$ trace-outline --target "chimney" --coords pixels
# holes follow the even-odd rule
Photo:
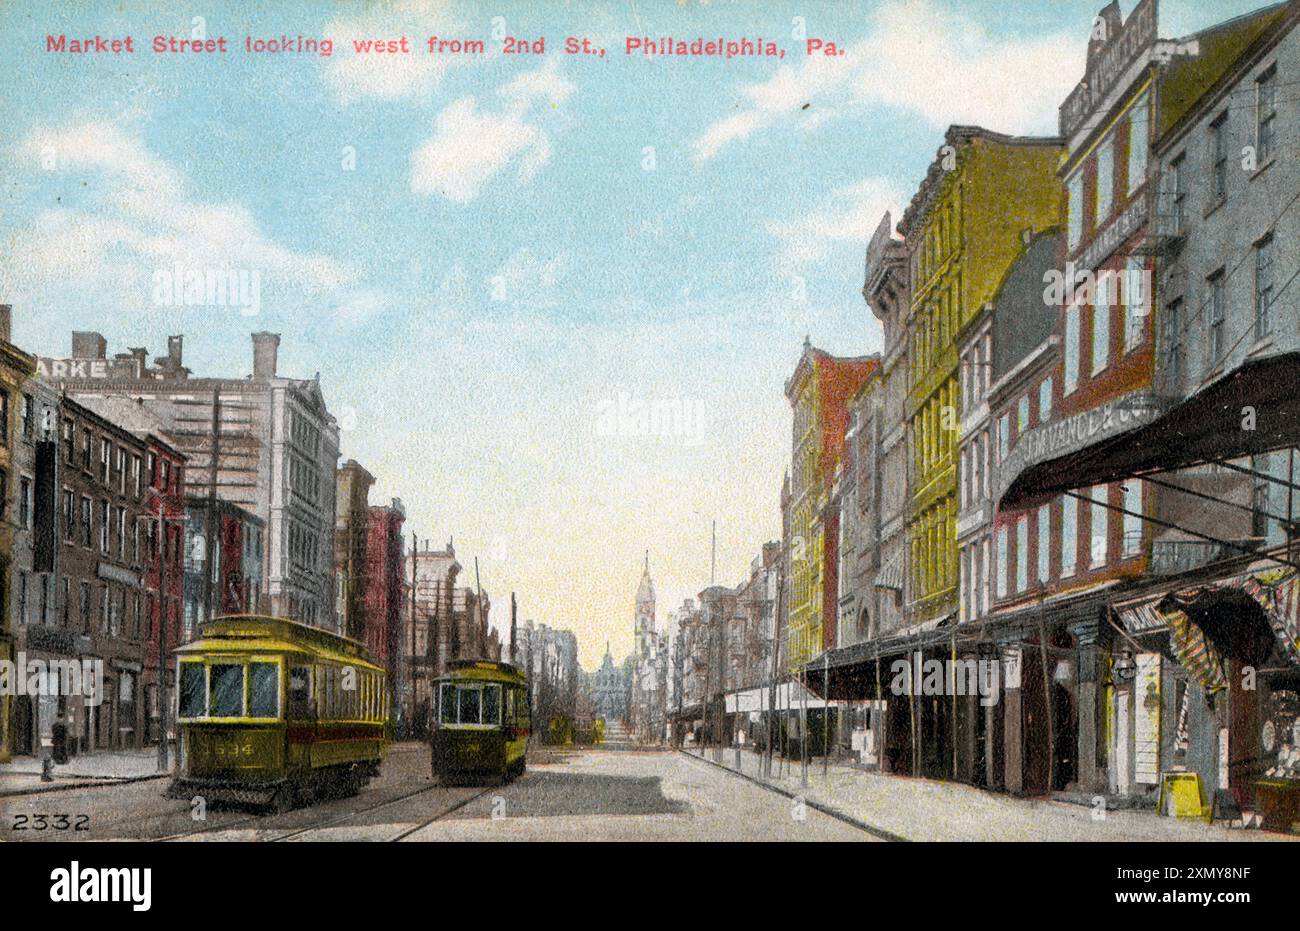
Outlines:
[[[0,304],[0,340],[7,342],[11,342],[12,310],[11,305],[7,304]]]
[[[74,331],[72,335],[72,358],[77,359],[102,360],[106,359],[107,342],[101,333],[90,331]]]
[[[178,369],[181,367],[183,355],[183,335],[173,335],[168,337],[168,348],[167,359],[170,367]]]
[[[252,334],[254,346],[254,361],[253,376],[254,380],[269,380],[275,377],[277,373],[278,355],[278,348],[280,341],[280,335],[267,332],[258,332]]]

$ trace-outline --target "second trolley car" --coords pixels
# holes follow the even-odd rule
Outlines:
[[[510,664],[484,661],[460,661],[453,664],[448,674],[434,683],[434,724],[431,739],[432,774],[444,783],[492,784],[522,775],[526,767],[525,756],[531,725],[527,680],[522,672]]]
[[[390,699],[385,671],[369,661],[363,644],[289,619],[232,615],[201,623],[199,639],[177,649],[177,704],[182,768],[167,795],[185,798],[201,795],[207,798],[289,809],[315,798],[356,794],[378,771],[388,745]]]

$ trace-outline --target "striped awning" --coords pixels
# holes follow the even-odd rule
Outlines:
[[[904,587],[904,571],[902,553],[898,552],[883,564],[877,575],[875,583],[876,588],[897,590],[901,592]]]
[[[1198,625],[1194,623],[1182,609],[1174,607],[1161,612],[1168,623],[1172,650],[1179,662],[1207,693],[1212,694],[1227,688],[1228,684],[1221,655]]]
[[[1293,663],[1300,663],[1300,572],[1289,567],[1281,567],[1254,573],[1242,581],[1241,587],[1260,604],[1285,656]]]
[[[1164,630],[1168,623],[1164,615],[1159,611],[1157,606],[1164,596],[1161,595],[1138,602],[1115,606],[1115,611],[1127,632],[1134,635],[1140,635]]]

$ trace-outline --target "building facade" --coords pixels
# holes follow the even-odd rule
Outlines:
[[[792,470],[789,493],[790,528],[788,545],[790,581],[788,635],[790,672],[800,672],[810,659],[835,644],[838,615],[839,510],[830,508],[835,471],[843,455],[850,399],[879,367],[879,357],[838,358],[813,347],[806,339],[803,354],[784,390],[792,409]]]
[[[366,607],[369,524],[370,519],[369,493],[375,482],[374,476],[354,460],[348,459],[338,470],[336,477],[336,517],[333,554],[336,585],[336,612],[341,620],[341,629],[344,635],[355,640],[364,640],[367,626]]]
[[[960,395],[957,341],[982,307],[989,302],[1020,247],[1023,231],[1039,232],[1057,224],[1060,188],[1053,174],[1062,149],[1056,138],[1009,137],[978,128],[953,126],[899,226],[909,252],[911,303],[908,316],[910,386],[906,410],[913,442],[907,536],[911,558],[908,614],[911,625],[934,625],[952,617],[958,606],[957,513],[959,509],[957,455]]]
[[[279,335],[263,332],[253,334],[252,373],[240,378],[196,378],[183,363],[183,336],[168,337],[168,353],[150,364],[147,351],[138,347],[108,359],[106,340],[98,333],[74,332],[70,359],[38,359],[40,374],[75,399],[127,397],[141,401],[161,421],[166,432],[188,458],[192,494],[203,497],[214,482],[218,496],[258,516],[266,526],[263,572],[271,613],[337,631],[334,576],[335,484],[339,445],[338,425],[325,404],[319,380],[285,378],[278,373]]]

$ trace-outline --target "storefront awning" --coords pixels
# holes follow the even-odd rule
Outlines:
[[[1003,464],[998,484],[1000,508],[1018,509],[1067,491],[1142,475],[1180,469],[1207,462],[1228,461],[1300,444],[1300,393],[1294,389],[1300,382],[1300,351],[1251,360],[1186,400],[1177,404],[1148,393],[1125,397],[1101,408],[1038,427],[1024,436]],[[1243,419],[1249,417],[1252,429],[1243,429]]]
[[[877,575],[875,582],[875,588],[902,591],[904,586],[904,570],[902,553],[900,552],[890,559],[885,561]]]
[[[1135,636],[1164,631],[1169,624],[1159,609],[1159,603],[1167,596],[1162,593],[1131,602],[1117,604],[1112,607],[1126,632]]]

